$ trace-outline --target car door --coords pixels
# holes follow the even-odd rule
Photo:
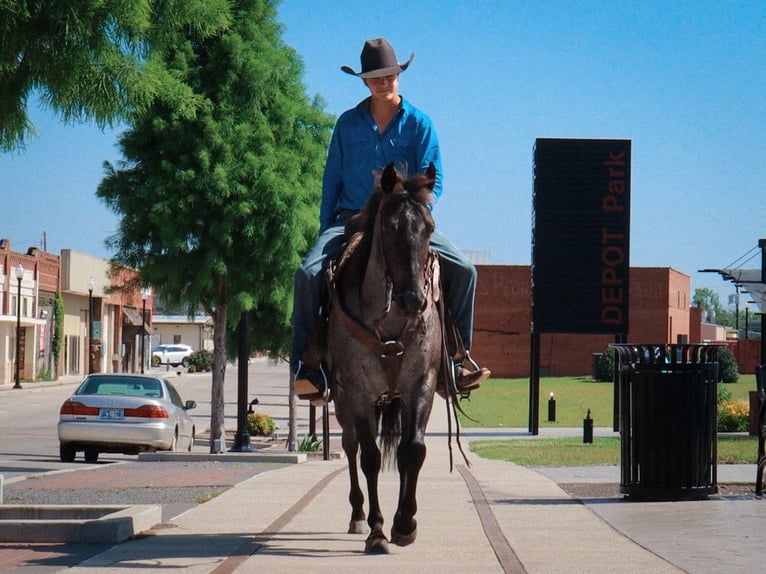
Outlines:
[[[193,422],[185,409],[185,404],[177,390],[169,381],[165,380],[166,387],[171,401],[176,408],[176,414],[179,431],[178,448],[185,448],[190,445],[192,438]]]

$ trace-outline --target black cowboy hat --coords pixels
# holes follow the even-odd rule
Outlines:
[[[365,41],[361,56],[361,72],[355,72],[350,66],[342,66],[341,70],[349,74],[364,78],[373,78],[396,74],[405,71],[414,58],[415,54],[411,53],[409,60],[403,63],[399,63],[393,48],[386,39],[382,38]]]

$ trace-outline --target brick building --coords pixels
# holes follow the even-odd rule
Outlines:
[[[531,302],[531,271],[529,266],[478,265],[478,283],[475,307],[473,354],[481,364],[491,368],[494,377],[529,377]],[[671,268],[631,268],[629,309],[630,314],[628,342],[645,343],[675,343],[683,336],[689,342],[699,342],[699,316],[696,316],[696,330],[692,315],[690,290],[691,282],[690,277]],[[602,353],[615,338],[609,335],[543,333],[540,342],[540,366],[542,375],[559,376],[589,375],[592,371],[593,353]],[[566,308],[566,286],[562,284],[561,313],[577,313],[577,309]]]

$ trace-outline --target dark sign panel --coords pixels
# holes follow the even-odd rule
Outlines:
[[[630,164],[631,141],[626,140],[537,139],[534,154],[534,209],[532,270],[533,292],[533,332],[623,334],[628,332],[629,274]]]

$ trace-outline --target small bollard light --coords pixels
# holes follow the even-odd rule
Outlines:
[[[556,401],[554,397],[554,393],[551,391],[550,396],[548,403],[548,422],[555,422],[556,418]]]
[[[593,420],[591,417],[591,411],[589,408],[587,411],[586,417],[583,421],[583,443],[588,444],[593,443]]]

